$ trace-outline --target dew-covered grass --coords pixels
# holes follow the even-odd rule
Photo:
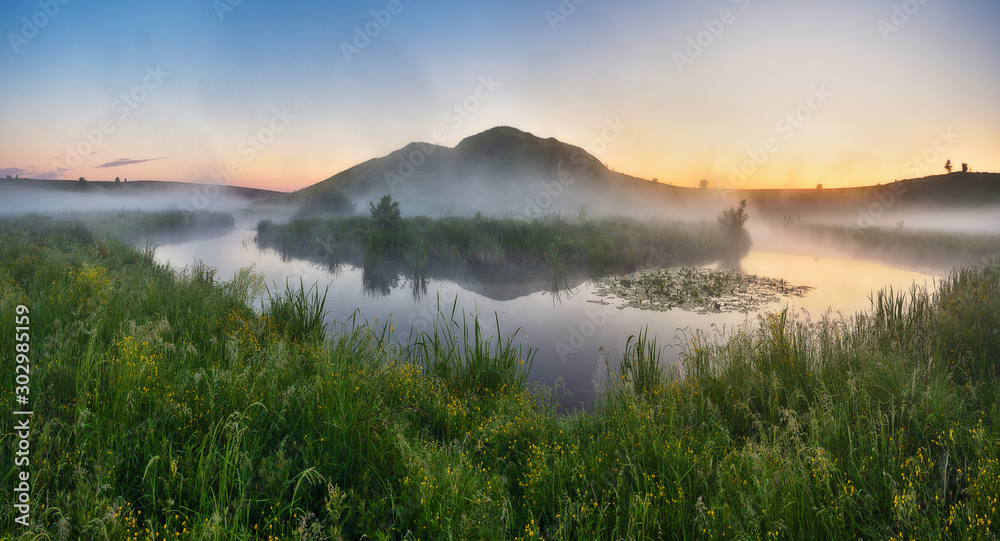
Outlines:
[[[264,283],[252,268],[226,278],[203,266],[176,271],[155,262],[151,253],[96,234],[84,224],[29,217],[0,223],[0,403],[13,405],[15,306],[26,305],[31,314],[31,526],[24,530],[7,510],[0,515],[0,532],[12,539],[858,539],[995,539],[1000,475],[1000,410],[997,399],[1000,352],[1000,263],[958,270],[929,294],[919,289],[876,293],[868,313],[808,321],[784,312],[772,313],[723,337],[694,334],[687,344],[679,367],[662,366],[654,331],[637,329],[606,391],[591,411],[557,412],[547,390],[525,384],[532,353],[511,336],[498,336],[485,318],[443,310],[433,331],[411,336],[387,322],[316,325],[322,292],[307,285],[270,298],[259,312],[248,301]],[[3,486],[12,487],[20,469],[6,450],[0,459]],[[5,422],[0,443],[8,450],[17,438]],[[13,510],[12,492],[4,489],[0,506]]]

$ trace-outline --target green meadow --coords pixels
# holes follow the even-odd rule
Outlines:
[[[16,465],[11,452],[18,440],[7,412],[2,433],[0,534],[9,539],[215,540],[332,539],[996,539],[1000,486],[1000,262],[957,269],[931,293],[921,290],[873,292],[870,311],[807,321],[785,312],[768,313],[725,336],[691,335],[678,366],[663,366],[655,332],[637,328],[621,359],[609,360],[609,386],[589,411],[558,412],[547,388],[528,384],[533,353],[515,336],[498,336],[499,321],[444,305],[432,330],[416,334],[387,322],[347,321],[324,325],[323,290],[310,284],[276,293],[253,268],[225,277],[201,265],[177,271],[156,262],[150,248],[138,249],[81,222],[31,216],[0,221],[0,403],[13,412],[15,405],[15,316],[19,305],[30,311],[30,466]],[[279,234],[263,224],[258,233],[289,241],[351,224],[352,219],[295,221]],[[31,472],[31,526],[15,524],[13,487],[21,471]],[[494,260],[500,249],[462,223],[476,242],[454,257]],[[532,241],[532,224],[482,224]],[[563,244],[538,241],[533,258]],[[616,228],[580,225],[599,242],[603,231]],[[458,228],[445,219],[436,236]],[[251,308],[260,293],[265,297],[261,311]]]

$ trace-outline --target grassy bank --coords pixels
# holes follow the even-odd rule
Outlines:
[[[220,212],[202,212],[178,210],[158,211],[118,210],[120,211],[101,211],[69,214],[66,218],[82,221],[99,234],[105,234],[129,241],[144,241],[150,237],[189,236],[199,234],[209,234],[231,231],[235,224],[235,219],[231,214]]]
[[[584,221],[570,221],[559,218],[524,220],[481,217],[469,218],[452,217],[433,219],[425,217],[403,218],[384,224],[367,215],[335,218],[297,219],[283,225],[265,221],[258,224],[258,242],[290,255],[315,259],[330,263],[346,262],[359,265],[385,260],[403,262],[408,270],[441,269],[456,266],[522,265],[545,267],[553,270],[582,269],[596,272],[635,268],[645,265],[663,265],[678,261],[710,261],[732,252],[732,242],[716,223],[653,222],[621,217]]]
[[[0,351],[13,352],[16,305],[31,309],[31,528],[21,529],[7,511],[0,515],[0,531],[13,539],[147,539],[549,539],[644,538],[695,539],[992,538],[1000,488],[1000,410],[997,399],[1000,346],[1000,265],[962,270],[941,285],[933,298],[920,291],[876,295],[870,313],[810,323],[777,312],[724,339],[693,336],[683,357],[685,379],[658,369],[658,348],[651,334],[630,339],[623,368],[592,412],[557,416],[544,391],[524,387],[532,355],[507,337],[488,339],[492,327],[470,316],[443,314],[436,329],[396,344],[392,324],[345,323],[325,333],[317,289],[273,295],[261,315],[247,306],[262,280],[249,269],[225,280],[198,266],[179,274],[154,262],[151,254],[96,235],[81,224],[28,218],[0,222]],[[13,405],[14,356],[3,354],[0,401]],[[12,487],[21,469],[5,451],[0,463],[4,487]],[[18,440],[7,422],[1,440],[6,449]],[[12,510],[14,494],[5,489],[0,506]]]

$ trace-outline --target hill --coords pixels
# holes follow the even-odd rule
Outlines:
[[[169,181],[132,181],[120,183],[96,181],[81,182],[66,180],[28,179],[0,179],[0,214],[38,212],[42,213],[115,209],[165,210],[171,209],[220,210],[243,208],[253,202],[280,194],[280,192],[235,186],[227,186]]]
[[[403,202],[402,209],[409,214],[450,215],[474,214],[478,212],[511,213],[528,217],[556,212],[576,213],[585,208],[586,212],[640,214],[646,212],[658,212],[664,204],[679,203],[685,190],[611,171],[598,159],[583,149],[551,138],[544,139],[510,127],[497,127],[465,139],[453,148],[424,143],[412,143],[386,156],[369,160],[292,194],[269,199],[265,204],[294,205],[333,189],[341,190],[363,208],[366,201],[375,201],[387,194]]]
[[[858,218],[873,222],[920,213],[935,213],[962,210],[970,211],[991,209],[1000,206],[1000,173],[954,173],[902,180],[873,186],[832,189],[798,189],[738,190],[735,195],[747,199],[756,211],[770,217],[799,216],[808,215],[812,220],[841,219],[848,215],[854,223]]]
[[[292,194],[275,196],[259,203],[263,206],[286,207],[299,205],[305,200],[320,197],[331,190],[340,190],[357,203],[360,212],[387,193],[400,203],[404,214],[469,215],[481,212],[529,217],[556,212],[573,215],[579,213],[645,215],[683,219],[713,219],[718,211],[745,198],[757,219],[774,220],[803,217],[853,223],[862,217],[874,222],[903,219],[915,212],[987,209],[1000,205],[1000,175],[993,173],[952,173],[873,186],[836,189],[773,189],[735,190],[676,187],[611,171],[598,159],[582,148],[550,138],[544,138],[510,127],[497,127],[465,139],[453,148],[426,143],[412,143],[386,156],[369,160]]]

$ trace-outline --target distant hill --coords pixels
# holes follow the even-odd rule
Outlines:
[[[1000,173],[954,173],[902,180],[873,186],[830,189],[785,189],[741,190],[737,192],[738,196],[747,198],[758,211],[771,215],[786,215],[800,213],[838,214],[863,210],[871,214],[894,213],[900,211],[966,209],[980,207],[990,207],[1000,205]]]
[[[453,148],[425,143],[412,143],[383,157],[371,159],[301,190],[261,201],[262,206],[291,207],[335,189],[346,193],[363,213],[368,203],[388,194],[398,201],[404,214],[453,215],[473,214],[480,211],[492,214],[512,214],[527,217],[554,212],[575,215],[583,209],[589,214],[629,214],[684,219],[713,219],[721,209],[747,198],[752,216],[759,220],[775,220],[787,217],[851,221],[865,208],[875,209],[879,220],[897,219],[912,210],[952,210],[1000,205],[1000,175],[993,173],[953,173],[866,187],[828,189],[720,190],[713,183],[708,189],[676,187],[611,171],[598,159],[581,148],[550,138],[544,138],[510,127],[497,127],[465,139]]]
[[[0,214],[7,213],[82,211],[114,209],[135,209],[158,210],[185,208],[197,210],[223,210],[246,207],[253,202],[281,194],[281,192],[234,186],[226,186],[168,181],[131,181],[118,183],[107,181],[92,181],[82,182],[67,180],[27,179],[0,179]]]

